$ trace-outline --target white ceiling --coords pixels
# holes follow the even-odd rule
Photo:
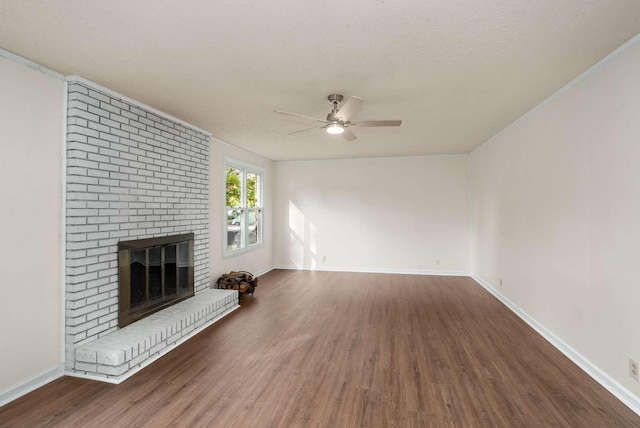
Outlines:
[[[220,1],[202,0],[120,0],[98,1],[74,0],[0,0],[0,47],[66,75],[78,75],[205,129],[220,139],[274,160],[315,159],[468,153],[565,84],[640,32],[640,0],[320,0]],[[359,139],[352,142],[318,131],[293,137],[286,134],[314,124],[272,113],[275,108],[324,119],[331,108],[325,99],[329,93],[360,96],[367,101],[351,120],[403,119],[401,128],[354,128]]]

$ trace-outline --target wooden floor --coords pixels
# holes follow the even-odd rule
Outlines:
[[[0,427],[161,427],[172,426],[197,427],[617,427],[640,427],[640,417],[633,413],[544,340],[470,278],[349,273],[273,271],[262,277],[255,296],[241,300],[241,308],[118,386],[68,377],[64,377],[0,408]]]

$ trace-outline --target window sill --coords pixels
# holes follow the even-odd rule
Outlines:
[[[264,243],[259,243],[261,244],[257,244],[241,249],[233,250],[231,251],[223,250],[223,257],[224,259],[231,258],[249,253],[259,249],[264,248]]]

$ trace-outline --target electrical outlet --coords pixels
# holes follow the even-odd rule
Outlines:
[[[327,256],[323,256],[322,259],[323,262],[326,262],[327,260]]]
[[[439,266],[440,264],[440,260],[441,259],[438,258],[434,259],[434,264],[435,266]]]
[[[499,280],[499,286],[502,287],[503,285],[503,281],[501,277]]]
[[[638,362],[630,358],[629,359],[629,373],[630,377],[631,377],[637,381],[639,380],[639,371]]]

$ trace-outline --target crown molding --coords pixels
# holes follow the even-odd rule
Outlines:
[[[65,76],[59,73],[25,58],[0,48],[0,57],[3,57],[32,69],[33,69],[42,73],[61,80],[65,81]]]

